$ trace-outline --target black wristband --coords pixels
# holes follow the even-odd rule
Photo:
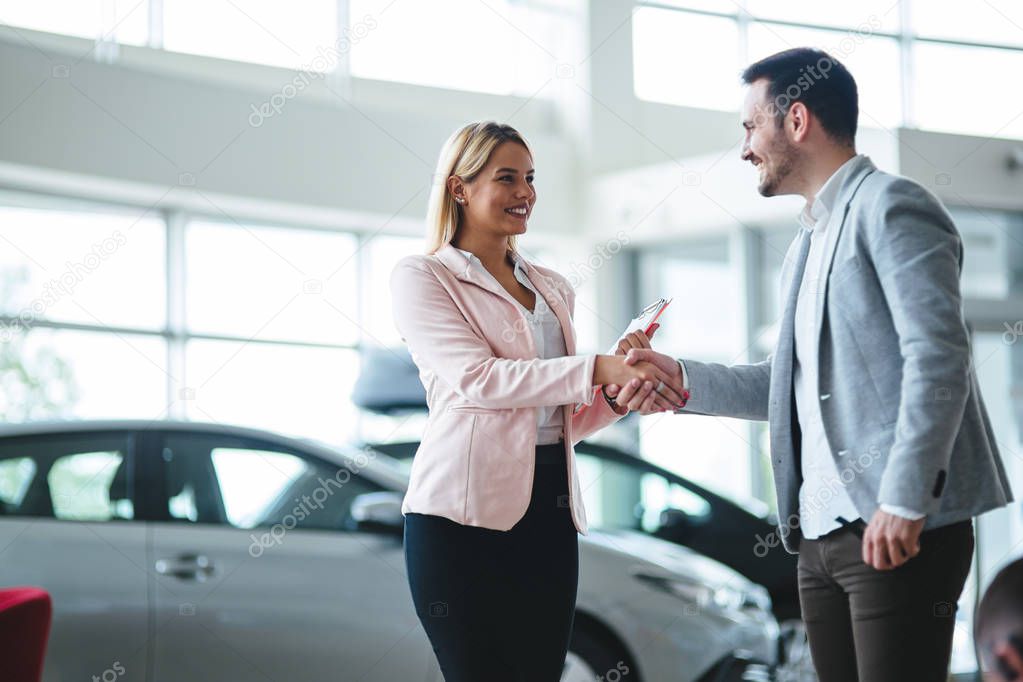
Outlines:
[[[602,385],[601,388],[601,392],[604,398],[610,407],[614,409],[618,407],[618,405],[614,398],[611,398],[606,392],[606,386]]]

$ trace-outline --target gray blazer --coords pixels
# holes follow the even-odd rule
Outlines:
[[[839,190],[834,210],[844,218],[831,223],[840,231],[827,275],[819,342],[819,392],[825,431],[841,480],[862,517],[868,521],[882,502],[927,513],[925,530],[964,520],[1012,501],[1012,495],[972,364],[968,332],[964,323],[959,282],[962,259],[962,242],[951,218],[933,194],[911,180],[879,171],[867,157],[860,157]],[[727,416],[769,421],[771,457],[779,510],[779,533],[788,552],[799,551],[800,431],[793,390],[794,310],[799,283],[793,272],[806,233],[801,231],[790,247],[781,271],[783,312],[775,351],[763,363],[729,366],[683,359],[690,382],[690,400],[679,413]]]

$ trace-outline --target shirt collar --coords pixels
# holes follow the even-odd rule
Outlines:
[[[863,155],[855,155],[838,168],[827,180],[815,196],[812,203],[808,202],[799,216],[800,222],[807,230],[822,229],[826,226],[839,192],[846,178]]]
[[[479,267],[484,269],[480,260],[472,252],[460,249],[452,246],[456,251],[466,257],[467,260],[471,267]],[[520,271],[524,274],[526,274],[523,262],[522,256],[513,250],[508,251],[511,255],[514,262],[514,267],[515,271]]]

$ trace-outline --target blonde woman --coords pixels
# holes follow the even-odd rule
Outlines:
[[[430,417],[412,466],[410,484],[404,500],[406,564],[413,601],[447,682],[559,681],[572,629],[578,572],[577,533],[587,529],[572,444],[625,415],[606,392],[595,400],[596,387],[607,385],[659,388],[658,407],[672,411],[684,403],[681,387],[671,387],[669,377],[648,363],[626,364],[623,355],[574,355],[573,289],[557,272],[530,263],[516,249],[515,237],[524,233],[535,202],[533,156],[524,138],[510,126],[485,121],[465,126],[449,139],[442,150],[429,206],[427,255],[407,256],[396,266],[391,279],[395,321],[410,350],[427,392]],[[619,351],[650,345],[639,332],[620,342]]]

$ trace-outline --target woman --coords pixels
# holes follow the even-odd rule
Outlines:
[[[483,121],[457,130],[442,150],[428,212],[429,254],[403,258],[391,277],[395,321],[419,369],[430,407],[429,421],[412,466],[410,484],[404,500],[406,564],[414,604],[448,682],[521,680],[531,682],[559,681],[572,627],[578,573],[577,532],[586,532],[586,523],[572,444],[626,414],[607,394],[594,400],[596,386],[668,382],[649,362],[628,366],[621,355],[574,355],[573,292],[565,277],[527,261],[515,248],[515,237],[524,232],[536,198],[532,155],[526,141],[511,127]],[[685,401],[666,387],[658,406],[673,410]],[[649,345],[640,333],[620,344],[620,350]]]

